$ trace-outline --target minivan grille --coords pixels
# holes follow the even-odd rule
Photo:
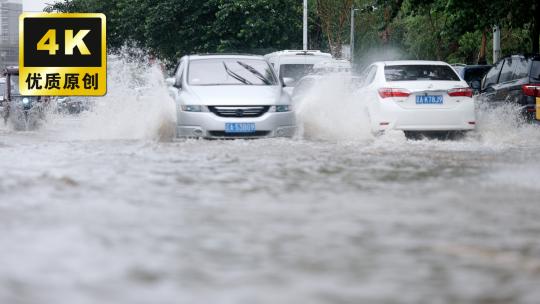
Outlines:
[[[223,117],[259,117],[263,115],[270,110],[270,106],[208,106],[209,110],[218,116]]]

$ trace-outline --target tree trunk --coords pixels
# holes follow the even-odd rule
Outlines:
[[[482,33],[482,37],[480,50],[477,63],[479,64],[483,64],[487,63],[486,55],[487,53],[487,31],[485,28]]]
[[[531,32],[532,44],[532,53],[540,53],[539,41],[540,39],[540,18],[537,14],[540,13],[539,6],[537,3],[534,7],[533,22],[533,27]]]

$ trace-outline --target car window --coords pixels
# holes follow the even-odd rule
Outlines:
[[[505,61],[500,61],[497,65],[488,72],[483,83],[482,88],[485,89],[490,86],[498,83],[498,80],[501,69],[504,62]]]
[[[477,67],[469,68],[465,69],[464,74],[464,80],[469,83],[473,81],[481,81],[486,74],[486,73],[492,68],[488,66],[484,66],[482,67]]]
[[[280,77],[283,78],[291,78],[297,81],[303,77],[311,73],[312,70],[314,65],[312,64],[284,64],[280,66]]]
[[[529,70],[530,66],[530,59],[523,58],[519,58],[514,60],[514,64],[515,66],[514,70],[513,77],[514,80],[528,77]]]
[[[269,64],[264,60],[258,59],[230,58],[210,58],[193,60],[189,64],[188,79],[188,83],[195,86],[214,85],[277,85],[278,83],[273,71]]]
[[[185,61],[182,61],[177,68],[175,76],[176,84],[178,86],[180,86],[182,82],[182,78],[185,65]]]
[[[509,58],[505,60],[501,73],[499,80],[499,83],[502,83],[510,81],[513,79],[513,74],[515,66],[515,64],[514,64],[517,60],[513,58]]]
[[[413,81],[422,80],[445,81],[459,81],[460,79],[454,70],[454,69],[449,66],[443,65],[397,65],[395,66],[385,66],[385,76],[387,81]]]
[[[531,73],[530,77],[536,80],[540,80],[540,61],[538,60],[536,60],[532,62]]]

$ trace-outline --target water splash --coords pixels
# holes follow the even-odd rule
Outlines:
[[[425,139],[418,141],[407,141],[402,131],[388,131],[382,136],[375,137],[371,134],[369,119],[365,109],[366,100],[354,94],[354,86],[349,85],[348,76],[340,75],[328,75],[315,78],[315,83],[296,103],[300,134],[304,138],[308,139],[336,141],[369,141],[373,147],[403,146],[404,149],[409,149],[412,144],[416,148],[426,145],[430,147],[436,146],[443,149],[455,150],[500,149],[528,146],[540,146],[540,126],[526,121],[522,115],[520,107],[514,104],[500,105],[496,107],[481,101],[477,101],[477,129],[461,140],[447,141]]]
[[[81,125],[78,131],[79,138],[85,140],[108,139],[136,139],[169,140],[174,136],[175,132],[176,119],[174,102],[170,96],[164,80],[164,75],[159,63],[151,63],[146,60],[133,60],[127,57],[110,56],[108,64],[108,91],[106,96],[92,99],[94,106],[93,111],[82,113],[81,118]]]
[[[534,144],[540,144],[540,126],[536,124],[527,122],[521,113],[521,109],[519,105],[509,103],[495,107],[486,102],[477,101],[477,135],[476,139],[481,143],[492,146],[520,146]]]
[[[363,101],[354,95],[350,76],[343,74],[332,74],[319,77],[312,87],[305,93],[301,99],[295,101],[300,132],[301,136],[307,139],[341,141],[362,140],[368,140],[373,139]]]

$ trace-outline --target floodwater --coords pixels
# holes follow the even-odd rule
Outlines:
[[[113,86],[97,111],[77,116],[50,115],[47,125],[35,132],[18,132],[0,126],[0,303],[12,304],[177,303],[251,304],[256,303],[449,303],[540,303],[540,127],[520,123],[513,108],[488,109],[479,106],[479,130],[458,141],[407,141],[399,131],[373,139],[353,117],[341,120],[336,131],[329,122],[346,113],[334,107],[319,117],[305,109],[322,106],[317,100],[302,106],[298,116],[304,127],[298,138],[237,141],[169,140],[174,109],[155,68],[134,75],[151,80],[152,92],[142,97],[128,85],[136,80],[111,77]]]

